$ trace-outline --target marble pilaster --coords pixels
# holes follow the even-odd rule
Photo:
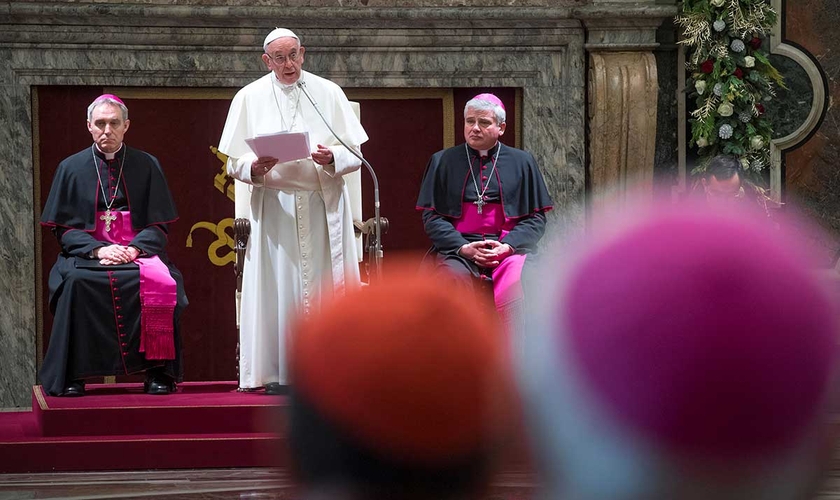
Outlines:
[[[657,63],[653,51],[657,46],[656,31],[662,19],[599,18],[586,21],[590,71],[588,77],[589,97],[589,164],[587,173],[590,187],[589,206],[592,224],[597,224],[599,216],[606,215],[605,210],[622,210],[626,193],[631,191],[640,196],[653,195],[654,163],[656,143],[658,90]]]
[[[28,89],[17,88],[9,83],[14,77],[8,69],[11,63],[11,54],[0,52],[0,82],[0,141],[0,150],[5,149],[0,168],[0,277],[0,298],[2,310],[0,317],[0,374],[0,406],[17,406],[24,402],[26,389],[34,383],[36,315],[34,239],[32,163],[31,154],[31,134],[28,128],[31,124]]]
[[[654,55],[650,52],[593,52],[590,57],[590,174],[592,221],[595,225],[608,208],[622,210],[625,195],[631,192],[651,194],[653,189],[655,140],[656,136],[657,73]]]
[[[657,42],[659,46],[653,51],[657,61],[657,80],[659,91],[657,102],[657,133],[654,167],[654,184],[660,195],[667,196],[673,192],[673,186],[678,183],[679,165],[679,103],[681,94],[678,87],[679,75],[684,72],[684,68],[678,61],[678,47],[676,43],[677,36],[675,27],[672,19],[665,19],[657,31]]]

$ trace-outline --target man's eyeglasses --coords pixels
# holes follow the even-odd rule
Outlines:
[[[278,55],[273,56],[266,53],[267,56],[276,64],[281,66],[285,65],[287,61],[291,61],[293,64],[297,60],[299,56],[299,52],[291,52],[288,56]]]

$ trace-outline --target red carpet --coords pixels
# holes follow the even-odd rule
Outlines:
[[[189,382],[178,385],[178,393],[167,396],[150,396],[143,393],[141,384],[88,385],[86,396],[81,398],[47,397],[40,386],[33,387],[33,408],[31,412],[0,412],[0,473],[54,471],[204,468],[272,466],[285,466],[284,432],[285,428],[284,399],[255,393],[239,393],[234,382]]]

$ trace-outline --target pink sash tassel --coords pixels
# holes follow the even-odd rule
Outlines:
[[[140,271],[141,331],[140,352],[144,352],[146,359],[165,360],[175,358],[174,334],[174,311],[177,300],[177,286],[175,281],[169,273],[167,268],[157,256],[147,258],[137,258]]]
[[[174,312],[177,301],[177,284],[171,276],[167,267],[158,256],[137,258],[140,276],[141,338],[139,351],[145,354],[147,360],[166,360],[175,359],[174,330]],[[106,232],[100,217],[105,212],[97,212],[96,217],[97,225],[93,235],[96,239],[125,246],[138,234],[131,227],[130,211],[113,212],[118,218],[111,222],[111,231]]]

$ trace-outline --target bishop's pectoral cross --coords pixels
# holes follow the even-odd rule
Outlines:
[[[118,218],[108,209],[103,216],[102,214],[99,219],[105,222],[105,231],[110,233],[111,226],[111,222]],[[479,212],[480,214],[480,207]]]
[[[478,214],[482,214],[482,210],[483,206],[487,204],[484,200],[484,197],[479,195],[478,199],[472,203],[477,206],[477,212]]]

